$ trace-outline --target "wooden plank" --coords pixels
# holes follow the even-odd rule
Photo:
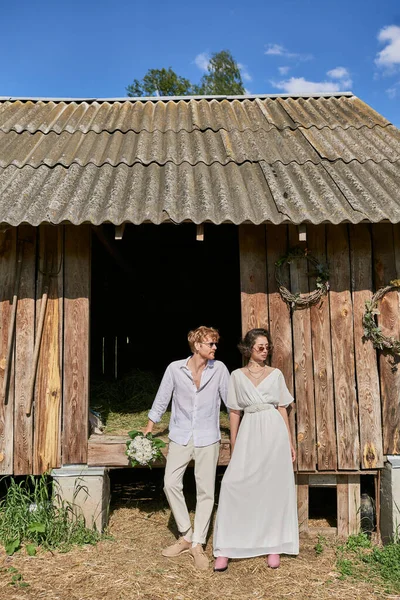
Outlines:
[[[372,281],[372,246],[369,226],[365,224],[349,225],[350,242],[351,276],[353,304],[354,334],[357,383],[359,413],[360,443],[361,449],[361,468],[371,469],[383,466],[382,437],[381,409],[378,368],[376,351],[370,342],[365,342],[364,338],[363,317],[365,310],[365,302],[371,299],[373,286]]]
[[[383,454],[400,454],[400,405],[399,401],[400,389],[400,371],[398,360],[394,360],[392,356],[379,351],[379,367],[382,408],[383,442]],[[388,285],[390,281],[400,276],[396,271],[396,267],[393,226],[389,224],[374,224],[372,228],[375,289]],[[385,335],[392,336],[398,339],[400,334],[399,317],[400,317],[398,292],[394,291],[385,295],[381,301],[379,308],[378,323]]]
[[[313,362],[316,427],[317,464],[320,471],[337,469],[337,450],[335,430],[335,413],[331,343],[331,329],[329,307],[329,299],[326,295],[320,303],[311,307],[310,311],[311,321],[311,333]],[[308,236],[308,246],[312,254],[323,264],[327,264],[326,247],[326,230],[325,225],[313,226],[309,225],[307,230]],[[315,277],[310,277],[309,289],[316,289]]]
[[[35,474],[40,474],[51,468],[59,467],[61,463],[60,448],[62,381],[60,356],[62,339],[61,334],[62,322],[63,276],[62,261],[63,251],[63,227],[44,224],[39,227],[39,269],[37,285],[36,319],[38,319],[43,291],[48,284],[49,290],[39,356],[36,380],[34,411],[34,465],[33,470]]]
[[[65,227],[65,244],[64,293],[65,297],[64,310],[64,387],[62,457],[63,464],[83,464],[87,462],[88,444],[89,372],[89,308],[91,272],[90,268],[91,248],[91,231],[89,226],[76,227],[71,225]]]
[[[125,454],[127,437],[122,436],[91,436],[88,443],[88,466],[129,467],[129,462]],[[230,442],[222,440],[220,445],[220,449],[218,463],[219,466],[225,466],[229,464],[230,456]],[[153,467],[165,467],[165,459],[155,463]],[[166,447],[161,450],[165,458],[168,452],[168,441]]]
[[[358,469],[360,464],[359,447],[358,410],[355,386],[354,344],[353,327],[353,313],[350,288],[350,270],[348,232],[346,225],[327,225],[327,246],[330,269],[330,307],[332,342],[332,350],[335,402],[338,457],[338,469]]]
[[[243,336],[250,330],[254,328],[268,328],[268,313],[266,267],[266,254],[265,231],[264,226],[244,225],[240,225],[239,231],[240,269],[241,295],[242,331]]]
[[[26,410],[29,381],[27,374],[27,366],[32,364],[32,360],[34,344],[35,320],[35,289],[36,277],[35,273],[36,261],[36,228],[26,225],[20,225],[18,232],[18,242],[24,243],[21,277],[16,319],[15,364],[15,396],[14,419],[14,475],[21,475],[31,474],[33,470],[33,416],[27,417]]]
[[[0,390],[2,387],[5,374],[9,327],[14,287],[14,281],[16,270],[16,246],[17,232],[16,228],[10,228],[5,231],[0,231],[0,279],[1,283],[0,290]],[[0,474],[12,474],[13,470],[13,432],[14,410],[14,359],[9,374],[9,383],[5,401],[0,403]]]
[[[341,475],[337,477],[337,524],[338,536],[343,537],[347,537],[349,533],[349,496],[348,475]]]
[[[292,324],[294,359],[294,370],[296,397],[297,431],[298,454],[297,459],[298,471],[308,471],[316,469],[315,412],[311,336],[310,308],[300,310],[293,310],[292,315]],[[292,293],[308,294],[309,290],[308,283],[308,268],[307,261],[303,259],[291,261],[290,268],[290,288]],[[297,246],[298,242],[297,227],[289,225],[289,247]]]
[[[348,491],[349,513],[349,535],[351,535],[359,533],[361,524],[361,505],[360,482],[360,475],[348,475]]]
[[[268,302],[269,310],[269,329],[273,345],[271,361],[271,365],[280,369],[284,376],[288,388],[292,395],[294,395],[293,360],[293,353],[290,310],[287,305],[282,299],[278,291],[278,287],[275,278],[275,262],[287,252],[288,247],[287,226],[283,225],[279,226],[271,225],[266,225],[267,265]],[[289,414],[289,420],[293,442],[296,446],[295,414],[296,410],[294,405]],[[289,273],[282,273],[283,282],[289,287]],[[293,467],[297,469],[297,459]]]
[[[298,474],[296,479],[297,481],[297,505],[298,513],[299,533],[309,532],[309,482],[308,475]]]

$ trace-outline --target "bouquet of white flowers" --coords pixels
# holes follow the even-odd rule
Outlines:
[[[162,458],[161,448],[165,447],[167,445],[160,439],[155,437],[150,433],[145,436],[142,432],[134,430],[127,433],[131,439],[126,442],[127,448],[125,452],[129,459],[131,466],[135,467],[138,465],[151,467],[151,464],[155,462],[158,459]]]

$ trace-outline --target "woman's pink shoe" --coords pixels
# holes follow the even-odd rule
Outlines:
[[[278,554],[269,554],[267,558],[267,563],[269,567],[274,569],[279,568],[280,564],[280,555]]]
[[[228,560],[230,560],[226,557],[221,556],[216,558],[214,565],[214,572],[222,572],[227,570],[228,566]]]

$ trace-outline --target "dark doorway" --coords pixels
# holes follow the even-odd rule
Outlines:
[[[144,225],[139,226],[127,225],[122,240],[115,240],[115,226],[105,225],[93,235],[92,256],[91,323],[91,378],[121,379],[134,368],[151,371],[159,378],[171,361],[187,357],[190,353],[187,341],[188,331],[201,325],[213,326],[220,331],[221,338],[217,356],[231,370],[240,366],[241,361],[237,346],[241,331],[238,229],[232,225],[206,225],[203,242],[196,241],[196,226],[192,224],[171,225]]]

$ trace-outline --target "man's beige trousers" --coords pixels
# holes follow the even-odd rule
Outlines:
[[[187,532],[192,527],[183,492],[183,476],[190,461],[195,460],[194,472],[196,484],[196,507],[192,542],[201,544],[205,543],[214,503],[216,468],[219,456],[220,442],[203,447],[194,447],[192,438],[186,446],[180,445],[170,440],[164,479],[164,490],[179,531],[182,534]]]

